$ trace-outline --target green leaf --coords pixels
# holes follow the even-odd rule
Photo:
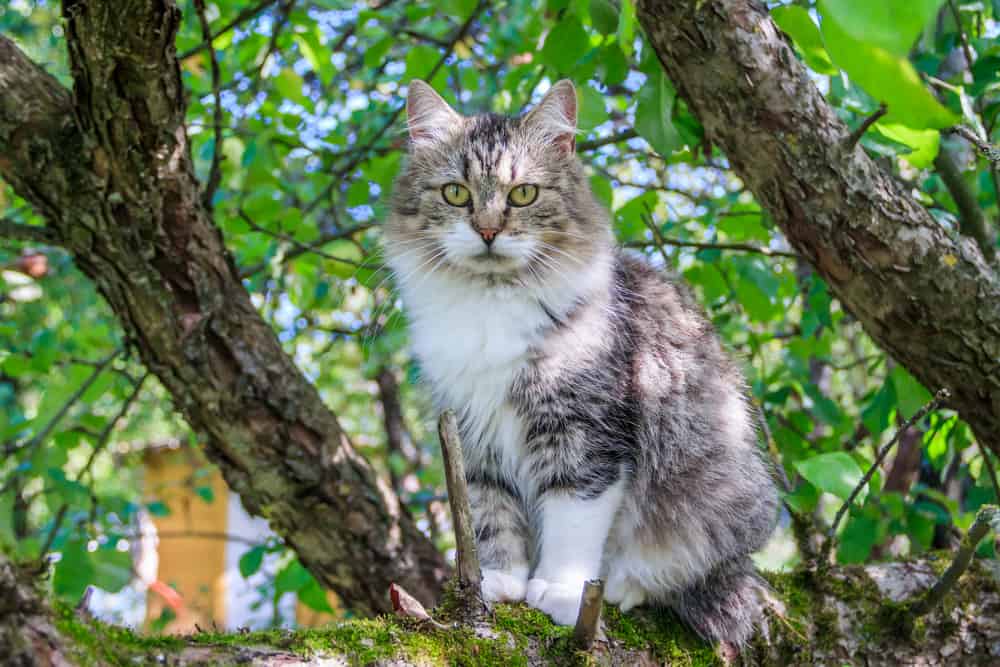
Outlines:
[[[851,516],[839,538],[839,544],[837,554],[838,562],[848,564],[865,562],[868,558],[872,549],[880,538],[879,522],[868,517],[860,516]]]
[[[581,130],[588,131],[600,125],[608,120],[608,114],[605,105],[604,96],[588,85],[583,85],[577,88],[579,101],[579,126]]]
[[[618,13],[618,9],[612,0],[590,0],[589,5],[589,12],[593,26],[599,32],[604,35],[610,34],[617,31],[619,20]]]
[[[953,125],[960,121],[960,116],[943,107],[925,87],[915,69],[907,60],[878,47],[857,39],[844,29],[826,9],[827,0],[820,0],[819,6],[823,9],[822,34],[828,51],[833,60],[859,85],[871,96],[887,104],[888,110],[884,122],[902,124],[914,129],[941,128]]]
[[[408,50],[405,61],[406,65],[405,78],[407,80],[417,79],[424,80],[428,77],[440,58],[438,50],[428,45],[420,45]]]
[[[890,373],[890,378],[893,384],[897,400],[897,407],[904,419],[908,419],[932,399],[932,394],[905,369],[897,364]]]
[[[207,503],[211,503],[214,501],[215,497],[213,489],[209,486],[200,486],[195,489],[195,493]]]
[[[795,467],[802,476],[820,490],[834,495],[844,500],[848,498],[863,476],[863,472],[853,458],[845,452],[831,452],[817,455],[807,459],[796,462]],[[858,500],[863,500],[867,490],[863,488],[859,493]]]
[[[855,39],[899,57],[906,57],[923,30],[935,17],[944,0],[822,0],[822,16],[832,18]]]
[[[541,58],[543,62],[551,66],[559,73],[568,73],[580,62],[589,49],[589,38],[585,30],[575,16],[569,16],[557,24],[547,35],[541,51]]]
[[[278,93],[284,98],[298,103],[302,103],[306,101],[303,91],[303,81],[301,77],[291,69],[289,68],[281,71],[274,79],[274,86]]]
[[[296,558],[279,571],[275,577],[275,595],[277,596],[289,592],[298,592],[312,580],[312,576],[301,564]]]
[[[266,550],[263,546],[258,545],[251,548],[240,557],[238,566],[241,574],[244,578],[248,578],[260,570]]]
[[[874,125],[874,129],[890,140],[903,144],[909,148],[910,152],[901,156],[911,165],[918,168],[927,168],[931,166],[938,153],[940,144],[940,132],[934,129],[920,130],[915,130],[900,124],[884,123],[879,122]]]
[[[780,28],[792,38],[808,66],[820,74],[836,74],[838,70],[833,64],[826,50],[818,27],[813,21],[806,9],[797,5],[788,5],[773,9],[770,14]]]
[[[666,76],[661,71],[641,88],[638,95],[638,102],[635,114],[635,129],[660,155],[666,158],[683,145],[679,135],[671,120],[671,115],[675,97],[675,93]]]
[[[132,566],[130,554],[111,548],[99,548],[92,552],[88,551],[86,540],[73,539],[67,542],[60,555],[60,559],[56,564],[53,579],[53,592],[62,599],[74,603],[78,601],[89,584],[113,593],[119,591],[132,580]]]
[[[633,0],[622,0],[619,15],[619,19],[617,31],[618,42],[623,53],[627,56],[631,56],[634,50],[635,26],[635,6]]]
[[[335,612],[329,603],[326,592],[310,574],[308,583],[298,590],[298,601],[315,611],[327,613]]]

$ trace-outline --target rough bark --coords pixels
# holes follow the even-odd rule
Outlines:
[[[184,127],[184,91],[173,45],[180,15],[173,0],[65,0],[63,5],[74,87],[72,94],[21,53],[13,43],[0,35],[0,176],[33,205],[118,316],[130,343],[171,394],[177,408],[203,437],[206,450],[249,511],[267,517],[319,581],[336,592],[347,605],[364,614],[388,609],[387,586],[395,580],[428,605],[436,598],[447,569],[441,555],[401,509],[397,498],[357,453],[315,390],[282,350],[271,328],[254,309],[219,232],[202,206]]]
[[[855,314],[871,337],[932,391],[945,387],[952,392],[951,404],[973,428],[981,441],[1000,454],[1000,276],[985,259],[973,239],[949,232],[856,145],[849,145],[850,130],[835,115],[761,2],[741,0],[638,0],[636,14],[664,68],[688,106],[703,124],[707,138],[722,149],[737,172],[797,250],[816,268],[846,308]]]
[[[482,665],[540,665],[563,664],[619,665],[719,665],[715,650],[692,636],[670,613],[639,610],[626,615],[605,606],[605,637],[595,641],[588,656],[576,651],[572,628],[555,628],[542,613],[522,606],[498,605],[485,621],[466,625],[439,608],[435,617],[449,622],[446,628],[397,617],[350,621],[317,630],[278,630],[241,634],[201,633],[186,637],[144,637],[94,621],[67,607],[50,608],[37,592],[35,574],[16,568],[0,555],[0,653],[8,663],[17,666],[136,664],[185,665]],[[770,617],[768,638],[759,634],[743,652],[743,663],[763,665],[995,665],[1000,659],[1000,573],[988,571],[985,561],[974,564],[936,610],[921,618],[910,616],[907,604],[928,588],[948,562],[933,560],[835,568],[819,583],[800,573],[772,576],[772,583],[788,608],[782,618]]]

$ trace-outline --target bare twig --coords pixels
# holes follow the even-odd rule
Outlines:
[[[356,233],[374,227],[376,222],[359,224],[353,227],[323,234],[317,240],[307,244],[292,242],[296,246],[283,255],[283,264],[299,257],[304,254],[317,252],[322,246],[337,240],[349,239]],[[267,262],[262,262],[241,271],[241,277],[245,278],[255,275],[267,267]],[[258,229],[263,233],[271,233]]]
[[[937,172],[955,203],[958,210],[959,229],[961,233],[973,239],[987,260],[994,260],[996,252],[994,235],[979,204],[975,193],[966,183],[953,155],[954,151],[942,146],[933,163]]]
[[[472,516],[457,421],[454,412],[444,411],[439,420],[439,430],[449,498],[453,521],[456,543],[456,565],[459,589],[470,601],[475,600],[477,605],[481,607],[481,574],[476,545],[475,535],[472,528]]]
[[[574,643],[578,649],[586,651],[592,646],[598,634],[603,601],[604,582],[600,579],[586,581],[582,594],[580,607],[574,630],[573,639]]]
[[[47,227],[21,224],[5,218],[0,218],[0,238],[39,244],[44,245],[58,245],[58,237],[55,231]]]
[[[935,410],[950,397],[950,392],[946,389],[940,389],[931,400],[921,408],[902,425],[895,433],[889,442],[878,451],[874,461],[860,481],[855,487],[848,498],[839,509],[827,534],[827,539],[823,546],[820,561],[821,567],[827,563],[836,539],[836,531],[844,516],[857,497],[861,490],[868,484],[883,461],[904,432],[905,432],[929,413]]]
[[[881,103],[877,110],[865,119],[858,128],[855,129],[846,139],[844,143],[847,150],[852,150],[871,126],[887,113],[887,107],[885,103]]]
[[[350,265],[360,269],[360,264],[351,260],[333,255],[320,250],[317,246],[330,242],[330,240],[309,244],[304,243],[287,234],[271,231],[258,224],[241,209],[237,213],[252,230],[291,244],[299,251],[296,256],[306,253],[311,253],[332,261]],[[245,272],[245,275],[250,275],[258,270],[256,266],[253,271]]]
[[[716,249],[726,251],[757,253],[767,256],[797,258],[797,254],[793,252],[774,250],[765,246],[742,243],[719,243],[688,241],[663,236],[657,241],[664,245],[676,247],[684,247],[702,249]],[[623,245],[627,247],[636,248],[647,248],[656,246],[656,242],[628,242]]]
[[[123,403],[120,409],[105,426],[101,432],[85,465],[76,476],[75,481],[80,484],[84,477],[90,474],[93,465],[99,455],[108,445],[113,431],[118,422],[124,417],[140,393],[145,380],[149,377],[148,371],[133,387],[132,391]],[[57,513],[47,537],[40,552],[40,558],[44,558],[50,549],[60,529],[69,508],[69,503],[63,503]]]
[[[597,148],[629,140],[638,136],[636,130],[630,128],[606,137],[603,137],[584,142],[580,142],[576,144],[577,151],[586,151],[593,150]]]
[[[213,102],[213,120],[214,142],[211,166],[202,196],[203,207],[210,213],[213,209],[213,199],[221,179],[222,139],[223,111],[221,100],[221,74],[216,52],[211,45],[212,39],[210,25],[207,18],[204,0],[195,0],[194,4],[201,28],[204,43],[208,45],[210,59]]]
[[[949,134],[953,134],[961,137],[975,146],[980,153],[995,167],[1000,163],[1000,148],[997,148],[978,136],[974,130],[962,125],[957,125],[944,130]]]
[[[959,578],[967,569],[971,563],[976,549],[979,543],[991,528],[996,532],[1000,532],[1000,508],[992,505],[987,505],[980,508],[973,524],[963,539],[952,563],[926,594],[909,608],[913,616],[921,616],[934,609],[955,585]]]
[[[997,472],[990,458],[990,451],[981,441],[977,440],[977,444],[978,446],[993,487],[994,493],[998,503],[1000,501],[1000,481],[998,478]]]
[[[210,39],[205,40],[188,50],[178,55],[178,60],[184,60],[209,47],[214,40],[220,36],[228,32],[241,24],[256,17],[266,9],[277,2],[279,0],[263,0],[263,1],[245,9],[230,21],[218,30],[210,35]]]

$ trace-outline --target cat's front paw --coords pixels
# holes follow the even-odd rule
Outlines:
[[[642,605],[646,600],[646,591],[632,578],[619,572],[612,572],[606,585],[604,598],[607,602],[619,606],[622,612],[626,612],[633,608]]]
[[[491,569],[482,569],[482,583],[481,587],[483,598],[487,603],[502,602],[517,602],[525,599],[526,589],[526,573],[522,573]]]
[[[537,578],[528,580],[525,600],[531,606],[547,614],[558,625],[574,625],[578,615],[582,594],[582,587],[552,582]]]

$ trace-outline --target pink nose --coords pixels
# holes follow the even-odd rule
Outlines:
[[[490,245],[499,233],[499,230],[494,228],[481,228],[477,230],[480,235],[486,244]]]

